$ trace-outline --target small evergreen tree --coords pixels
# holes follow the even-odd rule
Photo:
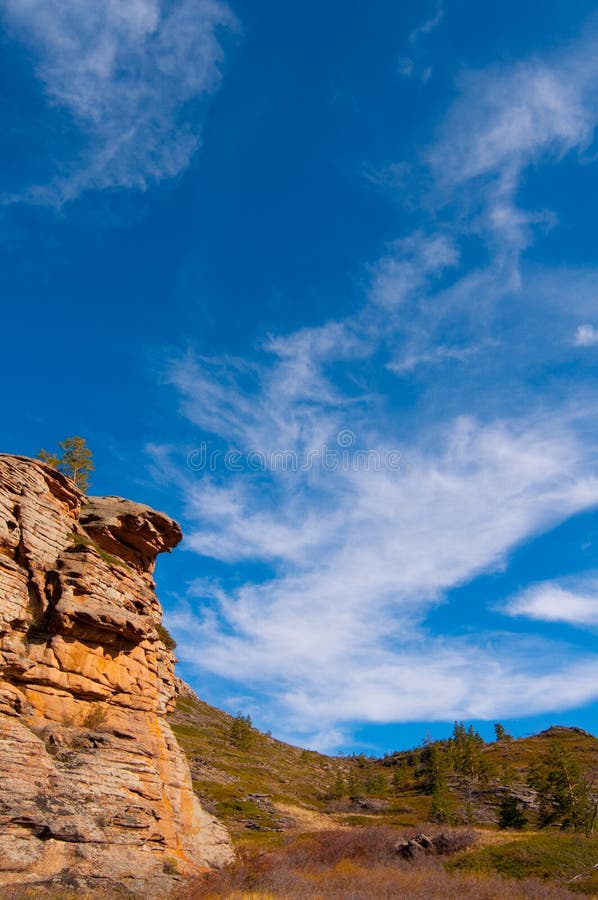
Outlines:
[[[430,811],[430,820],[439,823],[446,823],[450,821],[449,800],[449,789],[444,776],[435,783],[432,793],[432,799]]]
[[[512,740],[512,736],[506,732],[504,726],[500,723],[496,723],[494,726],[495,736],[496,742],[507,741]]]
[[[511,795],[506,795],[501,799],[499,807],[499,827],[503,829],[507,828],[522,829],[526,826],[528,821],[520,809],[520,801],[515,797]]]
[[[331,792],[332,799],[340,799],[345,796],[346,792],[346,787],[344,778],[342,772],[338,769],[336,776]]]
[[[362,795],[363,791],[359,781],[352,770],[349,774],[347,781],[347,792],[348,796],[352,799],[360,797]]]
[[[518,779],[518,774],[516,769],[510,764],[508,760],[504,760],[500,768],[499,777],[501,784],[506,787],[511,787]]]
[[[398,792],[406,785],[409,779],[409,769],[405,760],[402,760],[396,768],[392,777],[392,786],[395,791]]]
[[[465,776],[472,782],[477,781],[481,775],[487,772],[487,764],[482,753],[484,742],[480,734],[471,725],[467,730],[463,722],[455,722],[452,736],[449,742],[448,750],[450,762],[455,773]]]
[[[561,742],[554,741],[539,763],[531,769],[529,779],[530,785],[539,792],[539,823],[541,827],[559,822],[563,828],[569,828],[591,834],[593,830],[598,810],[598,798],[594,792],[593,785],[578,762]]]
[[[240,749],[248,749],[251,745],[253,738],[253,732],[252,721],[250,715],[243,716],[239,710],[231,724],[230,739],[233,744]]]
[[[446,754],[436,747],[431,756],[431,761],[430,771],[431,777],[432,799],[430,814],[431,821],[446,823],[450,820],[449,805],[449,791],[447,779],[447,763]]]
[[[59,442],[59,446],[63,452],[60,462],[60,469],[66,474],[70,476],[81,490],[87,491],[89,486],[89,477],[94,468],[91,451],[86,445],[85,439],[77,436]]]
[[[86,492],[89,487],[89,478],[94,469],[91,450],[86,445],[85,438],[74,436],[58,443],[62,452],[60,456],[42,449],[37,456],[43,462],[57,469],[73,479],[80,490]]]
[[[432,796],[430,812],[430,820],[437,822],[448,822],[450,817],[449,810],[449,792],[447,778],[449,763],[446,750],[441,743],[426,739],[422,752],[421,762],[422,766],[422,773],[425,778],[428,791]]]
[[[498,769],[496,760],[491,755],[480,753],[478,765],[478,776],[481,783],[486,785],[490,783],[493,778],[497,777]]]
[[[459,821],[461,821],[467,825],[474,825],[477,820],[474,805],[470,796],[460,809],[459,814]]]
[[[386,779],[384,777],[382,773],[377,773],[372,775],[367,779],[366,786],[366,790],[367,794],[377,796],[386,793],[387,787]]]

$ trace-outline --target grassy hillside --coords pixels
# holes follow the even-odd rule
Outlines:
[[[467,854],[461,855],[449,863],[449,869],[460,873],[497,874],[513,879],[522,879],[532,877],[567,885],[569,890],[594,897],[598,895],[598,871],[595,867],[598,861],[598,838],[569,833],[555,833],[551,830],[522,835],[519,839],[476,847]]]
[[[542,828],[540,795],[530,785],[530,774],[539,771],[556,748],[573,772],[582,772],[592,777],[598,770],[598,739],[578,729],[555,727],[532,737],[485,743],[470,729],[461,728],[452,739],[426,744],[379,759],[366,756],[332,757],[285,744],[251,727],[245,719],[233,717],[191,696],[181,696],[169,721],[190,762],[195,789],[205,806],[226,823],[241,854],[236,869],[219,882],[216,897],[253,886],[270,892],[267,897],[294,896],[295,883],[298,896],[311,896],[311,881],[320,879],[330,897],[344,869],[368,883],[355,860],[337,858],[333,864],[303,860],[307,841],[323,835],[315,856],[326,847],[343,845],[342,833],[355,832],[357,844],[374,846],[380,835],[395,835],[397,840],[423,830],[429,833],[448,828],[451,835],[473,834],[473,846],[443,859],[417,862],[422,893],[404,896],[426,896],[426,877],[444,885],[439,896],[459,896],[566,897],[572,891],[598,897],[598,838],[560,827],[562,820]],[[525,822],[520,829],[498,828],[504,798],[514,798]],[[381,883],[396,884],[398,870],[389,855],[380,871]],[[272,871],[288,870],[287,894],[276,892]],[[205,888],[195,886],[193,896],[204,896]],[[408,879],[403,865],[401,878]]]
[[[294,747],[252,728],[245,738],[236,739],[233,733],[235,718],[199,700],[179,697],[176,711],[168,718],[179,742],[189,759],[195,789],[205,807],[219,816],[237,837],[249,831],[279,833],[300,822],[307,825],[311,819],[316,828],[320,817],[328,809],[328,800],[334,792],[338,773],[344,777],[354,763]]]
[[[169,721],[190,762],[196,791],[206,806],[224,820],[237,837],[249,831],[284,830],[310,822],[322,828],[327,817],[331,824],[366,824],[374,820],[380,823],[415,826],[430,819],[433,797],[425,759],[433,746],[444,752],[450,742],[441,742],[387,755],[382,759],[361,756],[333,757],[291,746],[253,728],[235,738],[235,718],[199,700],[179,696],[176,710]],[[580,730],[555,727],[536,736],[479,745],[479,772],[473,776],[447,772],[447,819],[455,824],[497,825],[500,800],[508,792],[523,798],[522,805],[531,825],[537,824],[534,795],[527,784],[529,773],[556,741],[588,771],[598,771],[598,739]]]

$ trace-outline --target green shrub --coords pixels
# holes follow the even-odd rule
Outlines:
[[[126,564],[123,560],[105,551],[88,536],[75,533],[70,533],[70,537],[74,546],[84,546],[91,547],[99,555],[101,559],[109,565],[124,567]]]
[[[176,641],[162,623],[158,623],[155,627],[160,639],[167,649],[173,651],[175,650],[177,645]]]

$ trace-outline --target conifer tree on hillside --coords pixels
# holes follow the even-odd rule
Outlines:
[[[420,752],[420,762],[421,766],[418,775],[424,779],[428,793],[432,796],[430,812],[430,820],[437,822],[448,822],[450,817],[449,804],[449,791],[447,779],[449,768],[449,762],[445,746],[439,742],[435,742],[426,737]]]
[[[431,821],[444,822],[449,821],[449,793],[447,779],[447,773],[448,767],[446,754],[437,744],[433,744],[430,749],[429,764],[429,781],[432,797],[430,815]]]
[[[340,799],[345,796],[346,792],[346,785],[343,776],[342,772],[338,769],[334,783],[331,790],[331,795],[332,799]]]
[[[465,776],[474,781],[481,777],[484,772],[485,765],[482,751],[484,746],[484,742],[480,735],[471,724],[467,730],[463,722],[455,722],[451,739],[448,746],[450,762],[455,773]]]
[[[507,732],[502,723],[495,723],[494,728],[496,742],[508,741],[512,740],[512,736]]]
[[[251,718],[249,714],[245,716],[239,711],[232,721],[230,735],[231,743],[240,749],[249,749],[253,740],[253,728]]]
[[[41,449],[37,455],[38,459],[62,472],[73,479],[77,485],[82,491],[87,492],[89,485],[89,478],[94,469],[91,450],[87,446],[84,437],[74,436],[64,440],[58,444],[63,453],[60,455]]]
[[[539,823],[541,827],[558,823],[563,827],[592,834],[598,813],[598,795],[594,789],[594,781],[565,746],[560,741],[554,741],[542,758],[532,769],[529,776],[529,784],[539,792]]]
[[[410,770],[405,759],[401,761],[396,768],[392,778],[392,787],[398,792],[409,782]]]
[[[367,795],[379,796],[385,794],[387,790],[387,783],[382,773],[377,773],[367,778],[366,789]]]
[[[522,829],[526,826],[528,821],[520,807],[520,802],[517,797],[510,795],[506,795],[501,799],[499,807],[499,827],[503,829],[507,828]]]
[[[361,796],[362,792],[360,784],[354,772],[350,770],[347,782],[347,793],[350,799],[355,799]]]

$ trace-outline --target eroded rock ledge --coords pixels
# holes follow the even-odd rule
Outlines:
[[[177,874],[191,874],[226,861],[233,855],[225,829],[202,809],[194,794],[186,761],[164,717],[175,702],[174,656],[160,639],[161,608],[154,591],[152,573],[157,554],[174,548],[181,538],[180,527],[170,518],[142,505],[116,497],[86,498],[69,479],[37,460],[0,454],[0,883],[66,883],[84,885],[124,885],[147,896],[164,896]]]

